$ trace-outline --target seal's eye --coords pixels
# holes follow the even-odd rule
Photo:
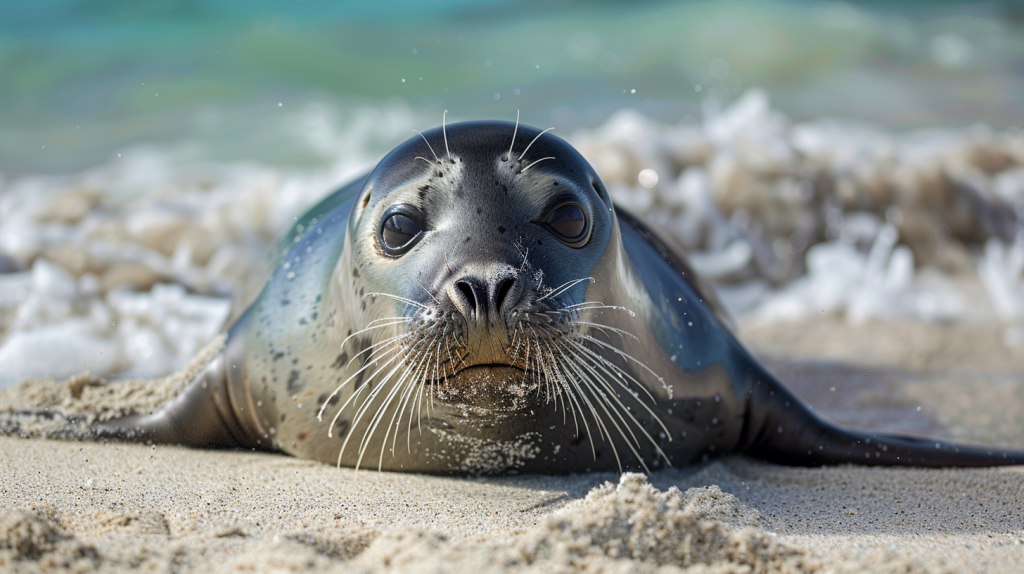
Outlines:
[[[413,246],[422,233],[421,227],[415,218],[415,214],[405,210],[402,206],[396,206],[388,210],[383,218],[379,231],[379,241],[384,252],[388,255],[394,257],[402,255]]]
[[[574,203],[564,203],[551,210],[543,220],[543,224],[561,241],[572,247],[580,247],[585,244],[589,234],[586,215],[581,207]]]

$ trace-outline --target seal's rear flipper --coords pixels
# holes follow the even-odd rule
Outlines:
[[[229,340],[222,351],[196,376],[180,394],[164,404],[154,414],[132,415],[97,424],[93,427],[97,437],[140,442],[209,447],[239,448],[260,447],[260,442],[235,413],[252,411],[242,402],[247,394],[238,392],[245,385],[243,336],[229,336]]]
[[[942,440],[844,430],[819,419],[799,399],[764,371],[748,397],[747,418],[738,451],[775,463],[798,466],[811,466],[849,464],[929,467],[981,467],[1024,464],[1024,451],[962,445]]]

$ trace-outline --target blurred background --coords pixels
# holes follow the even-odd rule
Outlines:
[[[767,90],[775,107],[797,121],[828,115],[880,123],[896,129],[985,123],[999,129],[1019,125],[1024,109],[1024,5],[1009,0],[974,3],[943,0],[898,2],[732,1],[727,2],[467,0],[369,2],[312,0],[37,0],[0,2],[0,170],[9,175],[76,171],[109,158],[124,147],[142,143],[196,144],[205,159],[242,159],[288,165],[315,165],[334,160],[334,151],[302,122],[330,119],[343,126],[362,105],[381,109],[387,123],[410,123],[395,109],[412,110],[435,123],[445,107],[456,117],[513,119],[519,109],[525,122],[567,129],[598,124],[626,105],[667,123],[701,116],[704,102],[729,102],[753,86]],[[394,143],[382,124],[382,149]]]
[[[619,204],[639,213],[680,242],[741,322],[779,322],[825,316],[853,323],[882,318],[930,322],[987,321],[1002,324],[1007,347],[1024,343],[1024,135],[1024,9],[1019,2],[730,1],[725,2],[472,0],[360,2],[237,0],[10,0],[0,3],[0,386],[36,376],[64,376],[83,369],[105,376],[155,376],[180,367],[218,330],[241,283],[257,269],[268,246],[316,199],[373,165],[388,149],[419,131],[439,125],[445,109],[449,120],[496,118],[548,127],[577,146],[595,166]]]

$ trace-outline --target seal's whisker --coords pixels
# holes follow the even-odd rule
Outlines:
[[[549,382],[555,379],[550,374],[548,368],[549,364],[540,345],[541,338],[534,328],[534,324],[528,324],[529,327],[534,334],[534,340],[537,347],[537,361],[545,375],[545,381]],[[550,384],[544,386],[545,394],[545,401],[548,402],[551,400],[551,394]]]
[[[629,313],[631,317],[635,316],[635,312],[625,307],[613,305],[605,305],[598,302],[585,302],[577,304],[565,306],[560,309],[553,310],[553,312],[563,311],[578,310],[605,309],[609,309],[623,311]]]
[[[368,351],[372,351],[363,361],[364,364],[369,364],[374,360],[374,356],[388,347],[390,343],[396,342],[411,336],[411,333],[405,333],[391,337],[370,345],[355,355],[346,363],[346,367]]]
[[[379,462],[378,471],[380,471],[387,439],[393,428],[394,432],[392,439],[391,453],[393,458],[395,455],[395,446],[403,414],[413,394],[411,391],[414,385],[422,363],[423,354],[421,350],[417,350],[407,375],[405,375],[396,383],[396,387],[403,387],[397,401],[395,412],[391,420],[388,424],[388,428],[383,440],[381,450],[381,456]]]
[[[352,423],[351,428],[355,429],[362,418],[368,410],[370,406],[394,374],[404,365],[408,358],[408,354],[395,356],[402,359],[372,391],[363,401],[357,411]],[[338,461],[340,467],[340,462],[346,447],[354,432],[350,432],[346,437],[339,452]],[[354,468],[358,471],[362,458],[361,453]],[[362,440],[365,440],[366,433],[365,431]],[[364,388],[370,383],[368,381]]]
[[[422,284],[422,283],[417,282],[418,286],[420,286],[423,290],[437,305],[441,305],[440,301],[428,290]]]
[[[456,363],[457,364],[453,356],[452,357],[450,346],[445,346],[445,349],[449,357],[450,364],[452,365],[452,370],[456,369],[455,368]]]
[[[524,150],[517,160],[517,162],[521,162],[522,159],[533,144],[535,142],[543,135],[549,131],[551,131],[556,128],[552,127],[544,130],[537,135],[528,145]]]
[[[394,434],[391,448],[392,456],[395,457],[395,446],[402,417],[414,394],[413,390],[417,387],[417,382],[420,378],[424,351],[422,347],[425,340],[421,340],[417,343],[412,351],[413,355],[408,368],[394,385],[396,389],[401,389],[396,405],[396,409],[389,424],[385,435],[382,441],[381,454],[378,470],[380,470],[387,439],[394,428]],[[382,413],[391,402],[390,398],[388,402],[382,408]],[[410,413],[410,432],[411,430],[411,411]],[[411,453],[411,441],[409,447]]]
[[[378,368],[379,369],[365,379],[363,385],[356,389],[353,393],[341,406],[334,417],[328,430],[328,437],[333,437],[333,429],[338,419],[344,411],[344,410],[365,388],[369,387],[372,380],[389,365],[396,360],[404,356],[400,354],[397,354],[390,359]],[[334,394],[335,394],[360,372],[356,372],[338,387]],[[392,349],[387,352],[389,353],[393,351],[402,349],[401,345],[397,345]],[[372,366],[377,365],[377,362],[370,362],[361,371]],[[322,412],[325,407],[321,407],[321,414]]]
[[[407,450],[411,453],[411,440],[412,408],[415,408],[415,401],[417,396],[422,396],[422,392],[418,393],[413,392],[421,385],[416,385],[417,381],[422,382],[422,374],[425,373],[425,362],[429,361],[429,352],[434,340],[431,340],[425,349],[417,352],[416,365],[407,385],[407,389],[402,393],[405,395],[404,401],[400,400],[400,412],[404,413],[407,406],[411,407],[409,413],[407,429]],[[392,445],[392,451],[393,457],[395,450],[395,440],[397,440],[397,429],[401,421],[402,415],[400,414],[396,423],[395,438]],[[426,339],[419,342],[423,343]]]
[[[537,160],[533,162],[525,167],[520,171],[521,174],[526,172],[529,168],[543,161],[557,159],[553,156],[549,156]]]
[[[522,274],[527,266],[529,253],[529,247],[525,248],[525,252],[523,255],[523,260],[520,268],[518,272],[520,274]]]
[[[413,161],[418,160],[422,160],[432,167],[436,165],[435,164],[431,162],[430,161],[430,160],[421,156],[416,156]]]
[[[520,112],[521,111],[517,110],[517,118],[515,126],[511,145],[508,153],[504,161],[511,159],[511,154],[514,146],[518,128],[518,124],[520,119]]]
[[[631,428],[630,421],[641,430],[653,444],[653,439],[645,432],[640,424],[636,419],[622,403],[614,392],[608,389],[606,380],[591,369],[591,376],[584,378],[599,405],[624,441],[626,445],[647,472],[649,470],[639,451],[641,444]],[[576,363],[587,369],[587,363],[581,360]],[[609,438],[609,442],[615,451],[615,440]],[[604,383],[604,389],[598,388]],[[623,414],[629,415],[629,421]],[[658,448],[659,454],[663,454]]]
[[[573,322],[574,324],[591,326],[603,332],[611,331],[622,336],[631,338],[638,342],[641,340],[635,335],[627,331],[606,325],[597,323],[583,321],[576,319]]]
[[[584,391],[587,389],[591,390],[591,395],[596,399],[602,399],[601,394],[595,391],[589,383],[589,378],[582,377],[575,382],[580,390],[580,395],[590,410],[601,432],[601,439],[608,443],[612,450],[618,467],[620,472],[622,471],[621,459],[616,446],[615,441],[598,409],[594,405],[594,401],[598,404],[608,417],[612,424],[619,432],[619,434],[624,436],[616,421],[611,416],[605,403],[600,400],[592,401]]]
[[[413,367],[407,360],[405,369],[396,381],[390,385],[390,390],[384,393],[383,403],[376,407],[360,442],[358,453],[357,466],[359,466],[380,424],[386,416],[386,412],[396,397],[400,395],[403,384]],[[387,444],[386,440],[390,434],[390,422],[381,444],[378,472],[380,471]],[[399,412],[396,408],[393,418]]]
[[[664,378],[649,367],[628,353],[621,350],[614,346],[604,342],[590,335],[577,332],[574,336],[597,344],[614,352],[622,357],[630,360],[640,367],[644,369],[664,385]],[[640,386],[646,388],[637,381],[633,379]]]
[[[349,340],[359,335],[374,329],[386,327],[408,322],[413,319],[410,317],[390,317],[392,318],[380,319],[373,321],[366,327],[353,333],[344,339],[338,348],[343,348]],[[384,325],[372,325],[379,321],[389,321],[391,320],[395,321]]]
[[[513,328],[510,347],[514,349],[510,355],[509,362],[514,365],[517,362],[523,341],[520,333],[522,328],[521,323],[517,323]]]
[[[648,397],[652,402],[656,402],[653,396],[647,388],[631,375],[614,364],[585,346],[577,342],[570,342],[589,356],[594,364],[610,375],[614,377],[622,388],[635,396],[639,394],[632,390],[625,377],[632,381],[636,386],[643,390]],[[646,404],[643,400],[638,402],[656,419],[666,433],[668,432],[660,420]]]
[[[451,161],[451,157],[446,133],[446,115],[449,110],[444,110],[442,122],[442,128],[443,132],[446,151],[448,160]]]
[[[395,420],[401,411],[401,398],[405,393],[406,386],[405,382],[409,380],[409,375],[415,371],[415,363],[418,358],[418,352],[412,356],[406,369],[399,378],[392,386],[392,390],[388,394],[383,403],[377,410],[370,422],[371,428],[368,433],[364,433],[364,443],[360,445],[360,460],[368,447],[380,423],[382,422],[388,408],[394,401],[398,397],[395,411],[386,429],[386,433],[382,440],[378,465],[378,472],[381,472],[384,453],[387,446],[387,439],[391,433],[391,428],[395,424]]]
[[[406,322],[414,319],[408,316],[400,315],[398,316],[386,317],[375,319],[367,323],[367,327],[375,325],[375,324],[390,321]]]
[[[573,385],[567,385],[564,390],[573,417],[576,440],[580,439],[579,419],[582,418],[584,424],[584,428],[591,444],[592,452],[596,460],[596,452],[593,452],[595,447],[590,432],[588,423],[582,413],[582,408],[579,404],[574,392],[573,386],[579,386],[574,380]],[[578,416],[577,410],[581,411]]]
[[[554,289],[545,295],[537,299],[537,302],[540,302],[560,294],[580,283],[587,281],[592,283],[596,280],[592,277],[585,277],[578,279],[569,281]]]
[[[363,298],[374,296],[381,296],[391,298],[425,310],[427,309],[427,306],[413,300],[395,295],[387,293],[381,292],[372,292],[363,294]]]
[[[431,350],[435,344],[439,341],[440,335],[435,335],[424,353],[426,358],[426,363],[423,368],[424,376],[429,372],[432,359]],[[422,435],[422,429],[421,418],[424,392],[421,390],[417,395],[416,399],[417,419],[418,432]],[[411,428],[412,416],[410,412],[409,423],[410,427],[407,431],[407,442],[411,440]],[[411,453],[411,441],[406,446]]]
[[[598,301],[585,301],[580,303],[565,305],[558,309],[553,309],[552,312],[557,311],[569,310],[586,308],[593,305],[602,306],[606,305],[602,302]]]
[[[628,377],[640,388],[644,390],[653,401],[653,397],[641,383],[613,363],[595,353],[573,337],[561,337],[565,351],[557,355],[561,357],[567,356],[574,358],[573,364],[577,366],[577,372],[601,398],[612,409],[622,422],[633,441],[630,445],[630,449],[639,448],[640,442],[627,422],[623,412],[628,415],[633,424],[639,428],[663,458],[668,462],[667,458],[651,435],[645,431],[643,427],[629,409],[623,404],[614,388],[610,384],[608,378],[612,378],[622,389],[636,397],[636,392],[631,389],[624,377]],[[667,429],[660,419],[644,401],[639,401],[640,405],[662,428],[670,439]],[[552,336],[557,336],[559,332],[548,326],[538,325],[541,330]],[[627,438],[613,418],[612,424]],[[578,368],[585,370],[590,376],[585,376]],[[603,392],[598,392],[598,387],[604,388]],[[590,337],[593,342],[601,342]],[[603,376],[597,369],[604,372]]]
[[[550,388],[555,385],[548,385],[549,392],[547,396],[547,402],[551,402],[554,406],[557,413],[559,400],[562,394],[557,390],[567,386],[569,377],[564,370],[560,362],[556,360],[556,355],[551,346],[550,341],[544,341],[544,344],[547,349],[549,360],[552,365],[552,370],[557,377],[552,382],[556,384],[558,388]],[[563,418],[563,424],[566,422]]]
[[[431,378],[429,398],[428,413],[432,413],[434,410],[434,402],[433,404],[436,384],[435,382],[443,371],[438,371],[441,367],[441,351],[442,347],[448,347],[444,343],[448,335],[448,326],[446,323],[442,330],[441,337],[441,343],[438,345],[434,362],[434,373]]]
[[[429,142],[422,133],[417,130],[412,130],[416,133],[419,134],[424,141],[427,145],[431,152],[435,160],[435,163],[440,163],[438,158],[432,147]]]
[[[354,378],[374,365],[376,363],[368,361],[364,366],[350,376],[338,386],[324,402],[317,414],[317,419],[322,422],[322,416],[327,406],[334,397]],[[401,348],[397,342],[392,348],[384,352],[382,356],[392,352]],[[333,426],[337,419],[337,415],[328,430],[328,436],[333,437]],[[339,413],[346,406],[344,405],[339,409]],[[349,403],[346,400],[346,405]]]
[[[576,372],[577,376],[573,382],[576,392],[571,388],[567,389],[570,393],[570,398],[579,406],[584,425],[591,447],[593,457],[596,461],[596,449],[594,437],[590,430],[585,416],[583,416],[582,409],[578,402],[581,398],[575,395],[577,391],[582,397],[583,390],[578,380],[584,375],[579,371],[579,367],[574,360],[572,364]],[[588,403],[591,411],[599,425],[601,425],[599,415],[584,397],[584,401]],[[602,438],[605,434],[602,430],[602,426],[598,426]],[[579,437],[579,429],[577,424],[576,431],[576,436]]]
[[[621,417],[620,409],[630,415],[634,424],[642,429],[642,427],[626,406],[622,403],[613,387],[608,383],[607,379],[595,370],[593,364],[587,361],[585,357],[572,350],[567,350],[568,354],[578,360],[574,363],[583,368],[585,372],[589,373],[589,377],[584,377],[592,386],[596,390],[602,390],[601,396],[616,412]],[[640,441],[632,431],[629,425],[626,423],[626,429],[636,446],[640,446]],[[613,408],[615,407],[609,397],[613,398],[619,408]],[[627,421],[623,420],[624,425]]]
[[[630,416],[636,425],[640,428],[651,443],[658,451],[668,461],[667,457],[662,452],[660,447],[648,431],[644,430],[633,414],[621,402],[607,378],[599,375],[591,367],[589,370],[599,377],[602,385],[606,388],[608,392],[612,393],[615,399]],[[642,401],[637,401],[641,406],[662,429],[669,441],[671,441],[671,436],[667,428],[658,416],[653,410]],[[589,364],[600,369],[609,375],[615,377],[605,368],[607,365],[599,363],[607,363],[603,359],[599,362],[590,357]],[[625,391],[638,398],[637,394],[629,389],[620,378],[617,382]],[[583,364],[587,364],[587,358],[577,355]],[[577,344],[576,344],[577,348],[583,348]]]
[[[563,374],[565,381],[572,380],[571,374],[560,361],[556,361],[556,365]],[[563,426],[566,422],[566,410],[565,406],[566,398],[563,393],[558,393],[561,397],[563,413]],[[576,435],[579,436],[579,429],[575,411],[574,409],[572,412],[574,420]],[[562,390],[568,390],[571,386],[563,381]],[[549,343],[549,352],[553,358],[556,356]]]
[[[537,350],[536,357],[544,375],[544,387],[545,401],[554,403],[557,411],[558,400],[562,393],[557,390],[570,387],[567,375],[557,360],[557,356],[549,341],[543,341],[536,331],[531,323],[530,328],[534,335],[534,339]],[[557,384],[560,389],[552,388]],[[542,341],[545,348],[541,346]],[[555,371],[554,376],[551,371]]]

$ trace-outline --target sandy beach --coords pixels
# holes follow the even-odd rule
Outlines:
[[[927,470],[848,467],[807,469],[776,466],[741,457],[727,457],[704,465],[657,472],[649,476],[604,474],[455,478],[354,471],[276,454],[8,437],[0,437],[3,509],[0,519],[0,568],[15,571],[171,571],[178,572],[409,571],[422,572],[475,571],[742,572],[756,571],[825,572],[1015,572],[1024,556],[1024,468]],[[999,326],[871,323],[856,328],[835,320],[744,328],[740,333],[763,359],[826,418],[851,426],[932,435],[983,443],[1019,445],[1024,443],[1024,357],[997,342]],[[40,385],[64,386],[53,381],[3,391],[3,408],[40,405]],[[902,341],[901,353],[891,353],[890,338]]]

